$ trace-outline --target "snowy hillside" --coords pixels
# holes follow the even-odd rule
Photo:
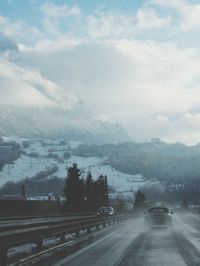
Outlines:
[[[30,147],[24,149],[25,153],[11,165],[5,165],[2,172],[0,170],[0,187],[4,184],[9,181],[17,182],[27,177],[31,177],[35,175],[39,172],[46,169],[50,169],[54,165],[58,166],[58,170],[52,175],[61,178],[65,178],[67,174],[67,168],[71,166],[73,163],[77,163],[80,168],[82,168],[86,175],[87,171],[90,170],[95,180],[99,175],[108,175],[108,184],[114,187],[117,193],[121,192],[132,195],[133,191],[137,190],[137,189],[145,184],[148,184],[148,181],[144,180],[141,175],[131,175],[120,172],[116,170],[109,165],[103,165],[104,158],[95,157],[85,158],[77,156],[72,156],[68,159],[63,158],[64,152],[69,149],[69,144],[61,145],[59,140],[53,142],[49,141],[50,145],[42,145],[41,140],[30,140]],[[47,155],[50,153],[56,155],[55,158],[51,158]],[[32,157],[29,155],[34,152],[38,155],[34,157]],[[51,179],[51,176],[47,177]],[[19,143],[21,141],[18,139]]]

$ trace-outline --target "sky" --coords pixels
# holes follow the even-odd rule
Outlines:
[[[51,0],[47,1],[35,0],[0,0],[0,33],[8,38],[17,45],[19,55],[11,59],[5,53],[0,60],[0,103],[15,104],[33,104],[48,105],[60,101],[65,106],[79,99],[101,119],[120,123],[136,141],[145,141],[155,137],[170,142],[183,142],[190,145],[200,143],[200,14],[200,1],[190,0],[125,0],[76,0]]]

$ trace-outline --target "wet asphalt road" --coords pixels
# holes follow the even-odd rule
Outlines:
[[[84,248],[55,264],[57,266],[112,266],[128,266],[132,265],[137,266],[183,266],[187,265],[194,266],[200,266],[200,232],[198,227],[198,223],[192,223],[193,218],[195,221],[199,219],[199,225],[200,223],[200,218],[193,214],[179,215],[175,214],[173,218],[173,224],[172,228],[158,228],[150,229],[144,226],[144,218],[142,217],[136,218],[129,221],[107,236]]]

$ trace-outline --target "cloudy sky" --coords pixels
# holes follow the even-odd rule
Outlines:
[[[29,99],[28,103],[40,101],[41,104],[49,104],[55,96],[56,100],[72,98],[82,99],[86,106],[103,119],[109,120],[121,123],[135,140],[142,141],[157,137],[170,142],[179,141],[189,144],[200,142],[200,2],[193,0],[106,0],[53,0],[49,1],[35,0],[1,0],[0,5],[0,32],[5,35],[18,45],[20,56],[20,64],[14,64],[4,58],[0,65],[0,81],[7,85],[0,88],[1,99],[10,103],[19,98]],[[15,90],[18,96],[11,99],[12,90]],[[11,76],[10,81],[3,79],[4,75]],[[5,90],[10,92],[7,96]]]

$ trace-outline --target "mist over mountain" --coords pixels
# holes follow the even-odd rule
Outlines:
[[[133,142],[122,143],[116,145],[112,144],[100,145],[81,145],[73,150],[74,154],[78,156],[89,157],[93,157],[97,156],[108,159],[105,162],[117,170],[129,174],[140,174],[145,178],[151,180],[155,179],[168,184],[199,184],[200,180],[200,144],[190,146],[180,143],[166,143],[158,139],[154,139],[150,142],[139,143]]]
[[[99,142],[103,143],[108,142],[116,142],[123,141],[129,138],[125,130],[119,124],[113,124],[96,119],[91,113],[85,109],[83,105],[76,105],[73,109],[67,110],[63,110],[58,107],[15,107],[0,107],[0,135],[5,136],[38,137],[59,138],[66,138],[87,142]]]
[[[2,34],[0,34],[0,79],[1,87],[0,110],[0,135],[5,136],[38,137],[62,137],[89,142],[116,142],[128,140],[129,138],[126,132],[120,125],[109,122],[105,122],[95,116],[92,111],[88,110],[80,99],[74,94],[66,92],[64,94],[58,85],[45,77],[40,73],[34,69],[29,68],[26,63],[19,60],[15,60],[15,53],[19,54],[17,45]]]

